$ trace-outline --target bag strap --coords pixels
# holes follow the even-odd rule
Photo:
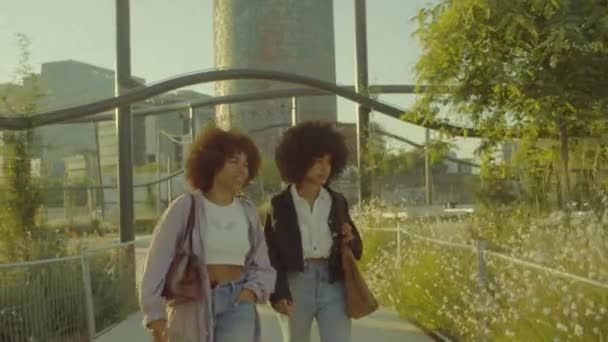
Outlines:
[[[187,223],[182,242],[182,246],[186,243],[186,239],[188,239],[189,251],[191,254],[193,251],[193,232],[195,213],[195,200],[194,195],[191,195],[191,204],[189,214],[187,221]]]

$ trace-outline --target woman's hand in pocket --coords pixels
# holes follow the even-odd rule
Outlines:
[[[257,297],[255,293],[251,290],[247,288],[243,288],[239,294],[237,298],[238,303],[239,302],[249,302],[256,303],[257,301]]]

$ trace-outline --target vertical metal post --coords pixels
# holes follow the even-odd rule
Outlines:
[[[431,164],[429,147],[430,145],[430,131],[427,127],[425,130],[425,193],[426,205],[430,206],[433,202],[432,195],[432,183]]]
[[[400,222],[398,222],[397,227],[397,265],[395,266],[398,266],[401,261],[402,254],[401,253],[401,244],[402,246],[401,239],[401,226]],[[397,215],[397,219],[399,219],[398,217]]]
[[[291,98],[291,123],[292,127],[297,125],[298,121],[298,100],[295,96]]]
[[[63,183],[63,192],[64,212],[64,217],[65,221],[69,222],[70,221],[69,210],[70,202],[68,185],[67,172],[64,176]]]
[[[370,108],[358,105],[357,129],[358,165],[360,175],[359,180],[359,197],[360,203],[367,201],[371,198],[371,179],[370,168],[367,164],[369,129],[369,122]],[[368,73],[367,50],[366,10],[366,0],[355,0],[355,17],[356,39],[356,91],[363,95],[368,95]]]
[[[99,126],[98,128],[99,123],[95,122],[93,123],[94,127],[95,138],[97,157],[97,164],[98,182],[98,186],[100,186],[99,191],[100,196],[99,196],[101,204],[101,220],[103,221],[105,217],[105,190],[103,187],[103,175],[101,163],[101,158],[99,138]]]
[[[160,135],[160,130],[158,124],[158,118],[156,118],[156,147],[155,156],[156,168],[157,192],[156,201],[157,215],[160,216],[161,212],[161,196],[162,192],[160,179],[161,177],[161,168]]]
[[[193,107],[189,107],[188,110],[189,119],[190,127],[189,133],[191,138],[191,143],[193,144],[195,140],[196,134],[196,128],[197,124],[196,123],[195,110]]]
[[[120,242],[134,241],[134,235],[133,220],[134,214],[133,201],[132,128],[132,122],[131,109],[130,105],[121,106],[116,109],[116,119],[118,146],[118,178],[119,200],[120,224]],[[116,74],[115,91],[116,95],[121,95],[127,92],[131,84],[130,27],[130,5],[129,0],[116,0]]]
[[[115,116],[118,152],[117,170],[118,176],[120,242],[126,242],[134,241],[135,236],[134,229],[133,178],[132,139],[132,117],[130,104],[117,107]],[[130,0],[116,0],[116,64],[115,95],[121,95],[127,93],[132,86],[131,69],[130,30]],[[126,288],[130,293],[127,298],[136,298],[135,248],[133,244],[125,249],[125,257],[121,263],[121,272],[125,274]]]
[[[167,202],[168,206],[171,202],[172,200],[172,178],[168,178],[167,181]],[[167,156],[167,175],[168,177],[171,173],[171,155]]]
[[[90,273],[89,261],[87,249],[85,248],[82,253],[81,258],[81,264],[83,284],[85,298],[85,307],[87,327],[89,335],[89,340],[92,341],[94,340],[96,333],[93,294]]]
[[[488,302],[487,283],[487,269],[485,261],[485,252],[487,248],[487,241],[483,240],[478,240],[477,243],[478,269],[478,283],[480,290],[480,323],[480,341],[487,341],[486,331],[487,329],[487,314],[486,314]]]

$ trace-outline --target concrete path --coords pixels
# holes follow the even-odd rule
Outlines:
[[[382,309],[369,317],[359,320],[354,320],[351,342],[367,342],[371,341],[386,342],[425,342],[433,340],[416,327],[399,319],[395,313]],[[151,339],[146,330],[142,326],[140,313],[133,315],[128,319],[95,340],[95,342],[117,342],[121,341],[134,342],[149,342]],[[276,314],[267,306],[259,306],[259,310],[261,315],[263,335],[262,341],[267,342],[283,342],[281,326]],[[319,342],[318,332],[314,326],[311,341],[312,342]]]
[[[353,321],[352,342],[367,342],[371,341],[384,342],[424,342],[433,340],[416,327],[409,323],[400,319],[394,312],[385,309],[381,309],[372,315],[363,319]],[[151,338],[147,331],[142,327],[142,315],[138,313],[131,316],[126,320],[105,333],[94,341],[98,342],[150,342]],[[282,327],[287,326],[280,323],[278,315],[267,305],[259,305],[258,309],[260,313],[262,322],[262,342],[283,342]],[[136,252],[137,278],[138,287],[140,282],[147,249],[148,237],[138,237]],[[313,324],[312,342],[319,342],[318,332]]]

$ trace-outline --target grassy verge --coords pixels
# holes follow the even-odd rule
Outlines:
[[[364,231],[365,256],[361,264],[374,290],[384,305],[395,308],[402,316],[458,340],[474,340],[484,335],[493,341],[608,341],[608,290],[581,283],[570,279],[527,268],[499,259],[487,257],[486,293],[480,290],[477,255],[471,250],[448,247],[413,238],[403,238],[401,258],[397,258],[395,237],[392,233],[373,231],[374,227],[394,225],[394,222],[383,222],[373,209],[364,209],[356,217]],[[575,219],[566,227],[550,217],[534,217],[519,211],[507,211],[499,214],[480,214],[455,222],[409,222],[405,224],[408,230],[421,235],[471,244],[478,238],[487,239],[492,249],[554,268],[608,283],[608,251],[606,226],[591,217]]]

